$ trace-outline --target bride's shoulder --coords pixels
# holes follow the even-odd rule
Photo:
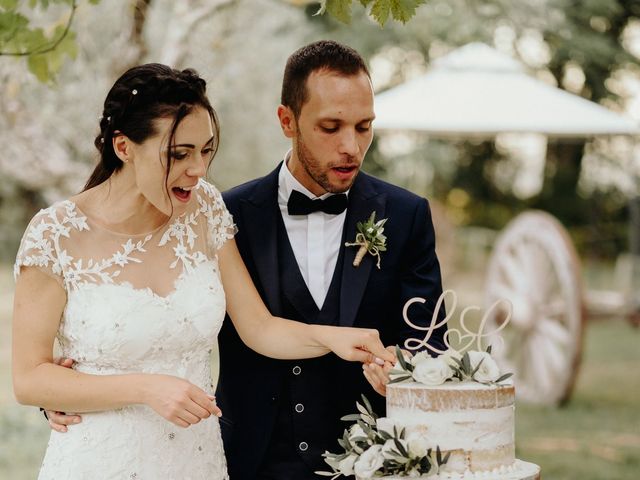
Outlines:
[[[87,229],[86,218],[78,209],[75,202],[70,199],[65,199],[54,203],[49,206],[38,211],[32,218],[29,223],[27,230],[34,228],[53,227],[69,227],[81,230]]]

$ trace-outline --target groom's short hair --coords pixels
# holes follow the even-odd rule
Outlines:
[[[285,68],[281,96],[281,104],[290,108],[293,112],[297,119],[304,104],[308,99],[307,82],[308,77],[315,71],[324,69],[347,76],[351,76],[363,72],[368,76],[370,75],[365,62],[358,52],[352,48],[330,40],[320,40],[302,47],[294,52],[288,59]]]

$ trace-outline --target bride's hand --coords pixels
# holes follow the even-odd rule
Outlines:
[[[164,418],[177,425],[185,428],[213,415],[220,417],[222,413],[215,403],[215,398],[185,379],[169,375],[149,375],[149,381],[144,388],[145,403]]]
[[[373,363],[384,364],[385,361],[395,363],[395,354],[385,348],[380,339],[378,330],[372,329],[341,327],[328,327],[322,343],[337,355],[342,358],[349,361],[357,361],[363,363]]]

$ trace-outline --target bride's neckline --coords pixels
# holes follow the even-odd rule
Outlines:
[[[164,222],[150,231],[139,233],[134,233],[118,231],[108,226],[89,215],[79,206],[77,202],[71,199],[66,200],[70,202],[79,213],[84,216],[91,225],[101,230],[117,236],[126,237],[144,237],[155,234],[164,228],[168,227],[175,218],[170,217]]]

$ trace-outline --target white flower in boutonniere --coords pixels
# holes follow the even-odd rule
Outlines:
[[[357,234],[354,242],[347,242],[344,246],[358,246],[359,249],[353,262],[353,267],[358,267],[367,252],[377,258],[377,268],[380,269],[380,260],[381,262],[380,252],[386,251],[386,236],[383,234],[384,230],[384,225],[388,219],[383,219],[376,222],[375,218],[376,212],[374,211],[366,222],[357,222]]]

